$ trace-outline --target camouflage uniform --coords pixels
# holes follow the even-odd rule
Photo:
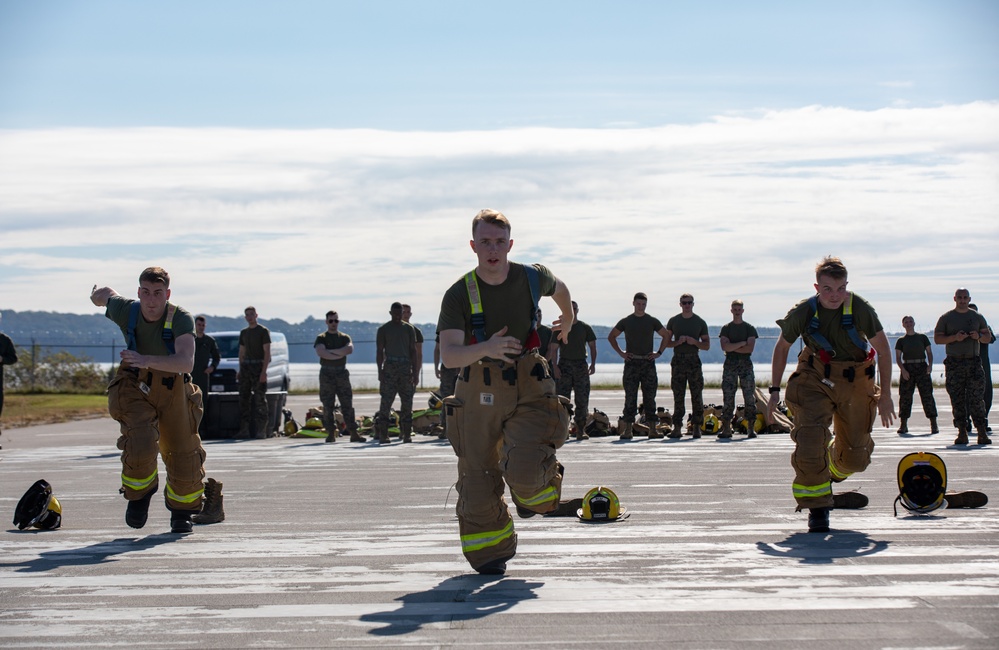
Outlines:
[[[352,389],[347,368],[343,366],[322,366],[320,370],[320,384],[319,395],[324,411],[323,424],[327,433],[337,432],[337,427],[334,416],[337,399],[348,430],[351,435],[356,435],[358,428],[352,403]]]
[[[976,340],[968,338],[962,341],[955,341],[947,344],[944,364],[946,371],[946,389],[951,399],[955,425],[960,431],[965,428],[969,414],[976,430],[983,434],[987,429],[984,398],[985,387],[984,371],[980,358],[981,344]],[[973,310],[958,312],[955,308],[941,316],[934,329],[934,333],[949,336],[962,331],[967,332],[989,328],[985,318]]]
[[[704,383],[701,360],[697,354],[675,354],[671,361],[671,387],[674,399],[674,410],[673,415],[675,426],[680,427],[684,422],[686,390],[688,384],[690,388],[692,412],[691,419],[694,425],[699,428],[703,420],[703,391]]]
[[[741,383],[742,392],[745,406],[745,418],[751,431],[756,419],[755,380],[754,366],[751,358],[729,355],[724,362],[722,380],[723,402],[722,421],[730,423],[733,417],[735,408],[735,395],[737,387]]]
[[[914,391],[918,389],[923,409],[927,418],[936,418],[938,414],[933,395],[932,379],[928,371],[928,364],[923,360],[922,362],[903,363],[903,366],[908,373],[908,379],[900,378],[899,383],[899,417],[904,420],[911,416]]]
[[[558,394],[568,398],[573,391],[575,404],[574,419],[580,432],[584,429],[588,411],[588,403],[590,391],[589,366],[585,359],[560,359],[558,365],[561,374],[558,384]]]
[[[622,420],[633,423],[638,412],[637,394],[640,386],[642,391],[643,405],[647,422],[656,422],[656,396],[658,384],[658,378],[654,360],[644,359],[625,360],[623,375],[623,385],[625,393],[625,403],[622,414]]]
[[[412,412],[415,389],[412,377],[412,362],[408,359],[403,358],[389,357],[384,364],[383,376],[379,390],[381,398],[380,407],[375,417],[375,428],[380,436],[387,435],[391,407],[396,395],[400,397],[399,425],[401,433],[404,437],[412,433]]]
[[[985,414],[984,395],[984,373],[979,357],[969,359],[947,356],[943,362],[946,369],[946,389],[951,399],[954,419],[954,426],[960,429],[964,427],[969,417],[978,431],[985,431],[987,426]]]

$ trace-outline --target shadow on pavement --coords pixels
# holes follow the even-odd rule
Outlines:
[[[783,541],[774,543],[758,542],[756,547],[764,554],[776,557],[795,558],[806,564],[830,564],[839,559],[850,559],[870,555],[887,550],[890,542],[874,540],[864,533],[853,531],[834,530],[827,533],[816,533],[800,532],[792,534]]]
[[[114,556],[130,552],[144,550],[182,539],[184,535],[170,534],[155,534],[141,539],[131,538],[122,538],[77,549],[63,549],[55,551],[44,552],[36,559],[13,563],[0,562],[1,567],[20,567],[17,572],[41,572],[53,570],[66,566],[81,566],[102,564],[113,560]],[[43,533],[47,531],[29,531],[36,533]]]
[[[407,594],[395,599],[402,602],[404,606],[395,610],[364,615],[359,618],[363,621],[388,624],[384,627],[370,630],[369,634],[383,636],[401,635],[419,630],[426,622],[474,620],[507,610],[519,602],[538,598],[534,590],[542,586],[543,582],[531,582],[521,579],[504,579],[500,576],[463,575],[447,579],[427,591]],[[445,603],[464,603],[457,606],[441,606]]]

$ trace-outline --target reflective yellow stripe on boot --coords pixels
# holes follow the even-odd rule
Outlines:
[[[158,473],[158,470],[154,469],[154,472],[148,477],[144,479],[139,479],[130,477],[122,473],[121,477],[123,486],[136,491],[141,491],[146,489],[156,481]]]
[[[511,520],[501,531],[491,531],[461,536],[462,549],[463,553],[468,553],[499,544],[513,535],[513,521]]]

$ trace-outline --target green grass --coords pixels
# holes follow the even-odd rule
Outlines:
[[[62,422],[73,420],[106,416],[108,412],[106,394],[67,394],[55,393],[29,394],[7,393],[4,400],[3,427],[19,427]]]

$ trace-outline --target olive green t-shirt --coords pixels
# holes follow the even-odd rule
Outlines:
[[[511,262],[507,277],[501,284],[491,285],[479,279],[478,284],[485,322],[484,328],[487,339],[504,327],[508,328],[506,335],[517,338],[522,344],[526,344],[531,328],[535,308],[526,271],[523,264]],[[448,289],[443,298],[437,330],[441,332],[449,330],[460,330],[465,333],[464,344],[469,344],[472,338],[471,305],[464,275]],[[539,274],[540,294],[544,296],[554,295],[556,288],[556,278],[548,268],[539,264],[533,264]]]
[[[625,334],[625,351],[636,356],[644,356],[653,352],[653,335],[663,329],[662,323],[656,318],[646,313],[643,317],[632,314],[622,319],[614,327]]]
[[[866,353],[855,345],[847,332],[842,326],[842,307],[835,309],[824,308],[817,300],[819,319],[818,333],[827,339],[833,348],[835,361],[864,361]],[[821,347],[806,332],[813,315],[807,298],[794,306],[784,318],[776,321],[781,329],[783,339],[792,344],[800,335],[809,347],[817,352]],[[854,326],[863,339],[869,340],[883,329],[875,310],[867,301],[853,293],[852,309]]]
[[[682,314],[678,314],[668,320],[666,328],[672,334],[674,342],[681,336],[689,336],[695,339],[700,340],[702,336],[708,333],[708,327],[705,321],[695,314],[688,318],[684,318]],[[698,354],[699,350],[697,347],[688,343],[685,343],[674,347],[674,356],[687,354],[688,355]]]
[[[758,333],[755,327],[747,322],[743,321],[742,323],[738,323],[731,322],[723,326],[719,334],[719,338],[724,337],[728,338],[730,343],[742,343],[747,341],[751,338],[758,338]],[[726,356],[735,359],[746,359],[751,358],[751,353],[733,352],[725,352]]]
[[[573,326],[569,333],[568,341],[565,343],[560,343],[559,354],[559,359],[570,360],[585,360],[587,357],[587,343],[596,341],[596,336],[591,327],[583,321],[577,321]]]
[[[964,313],[958,313],[955,308],[941,316],[936,325],[934,332],[949,336],[956,334],[962,331],[967,332],[988,328],[987,320],[979,313],[973,310],[969,310]],[[967,337],[964,341],[957,341],[946,344],[946,355],[954,357],[980,357],[980,343],[976,340]]]
[[[351,344],[352,340],[350,336],[342,332],[337,332],[333,333],[326,331],[317,336],[313,348],[321,344],[328,350],[335,350]],[[346,357],[342,357],[334,360],[324,358],[320,358],[320,366],[341,367],[346,366]]]
[[[895,350],[901,351],[903,362],[917,362],[926,360],[926,348],[930,346],[930,342],[927,336],[921,333],[917,333],[912,335],[904,335],[896,341]]]
[[[264,357],[264,345],[271,343],[270,334],[269,330],[265,327],[258,324],[257,326],[244,328],[240,333],[239,340],[239,346],[245,346],[243,361],[263,361]]]
[[[155,356],[169,356],[170,353],[163,339],[163,330],[166,320],[167,313],[172,303],[167,302],[163,316],[156,322],[147,322],[140,312],[137,322],[135,334],[136,340],[136,351],[141,354]],[[106,306],[106,317],[119,326],[127,342],[128,335],[127,331],[131,305],[138,301],[120,296],[111,296]],[[194,317],[183,308],[177,307],[172,322],[172,329],[174,341],[184,334],[194,334]]]
[[[405,358],[412,361],[412,352],[417,340],[415,327],[403,321],[389,321],[377,329],[376,340],[377,350],[383,350],[387,357]]]

